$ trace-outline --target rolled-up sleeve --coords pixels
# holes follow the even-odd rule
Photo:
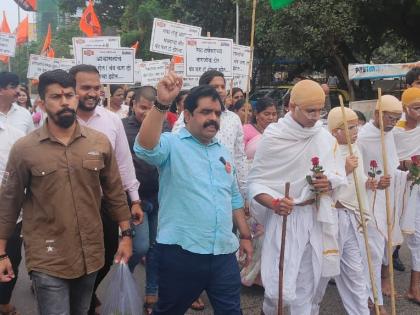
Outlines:
[[[12,234],[15,228],[16,224],[24,199],[24,192],[30,176],[29,171],[22,161],[23,153],[16,144],[12,148],[6,168],[4,172],[0,188],[0,239],[8,239]]]
[[[133,149],[137,157],[143,160],[148,163],[157,167],[161,166],[168,158],[170,154],[170,148],[171,138],[175,136],[170,133],[163,133],[160,138],[159,142],[154,148],[150,150],[146,149],[139,145],[138,140],[138,135],[136,138],[135,143]]]

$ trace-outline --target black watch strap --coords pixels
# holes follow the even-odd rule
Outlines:
[[[165,105],[159,102],[157,101],[159,100],[155,100],[154,105],[159,111],[164,112],[168,111],[170,107],[170,103],[169,105]]]
[[[128,228],[130,229],[127,229],[121,232],[121,236],[124,237],[128,237],[133,238],[134,236],[134,232],[132,228]]]

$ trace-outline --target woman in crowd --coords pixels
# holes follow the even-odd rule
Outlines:
[[[247,105],[249,106],[245,106],[245,101],[246,100],[242,99],[238,101],[231,107],[231,110],[234,112],[239,116],[242,123],[242,125],[248,124],[251,120],[252,114],[252,108],[250,104]],[[248,111],[248,115],[246,115],[246,108]]]
[[[172,129],[177,120],[179,116],[184,109],[184,101],[187,96],[189,92],[188,90],[182,90],[175,99],[171,106],[169,111],[167,114],[167,121]]]
[[[121,119],[124,118],[128,117],[129,110],[129,106],[124,104],[123,105],[125,98],[125,94],[123,86],[117,85],[111,85],[110,88],[110,95],[111,93],[110,101],[110,105],[108,109],[113,112],[117,114]]]
[[[232,88],[232,90],[228,97],[226,99],[225,104],[228,109],[231,110],[233,105],[240,100],[241,100],[245,99],[245,95],[242,89],[240,88],[234,87],[236,88]]]
[[[18,96],[16,102],[19,106],[26,108],[28,111],[32,112],[32,106],[29,91],[27,87],[23,85],[19,85],[18,90]]]
[[[244,132],[245,152],[250,166],[251,166],[257,147],[263,133],[267,126],[277,120],[277,110],[274,102],[271,98],[265,97],[260,99],[256,102],[251,121],[251,123],[243,125]],[[242,285],[251,286],[254,284],[262,285],[260,277],[261,263],[261,254],[263,241],[264,227],[264,222],[258,222],[252,215],[254,208],[263,207],[254,200],[250,202],[250,213],[248,214],[247,221],[250,228],[254,236],[253,243],[254,254],[251,263],[241,271],[241,275]]]

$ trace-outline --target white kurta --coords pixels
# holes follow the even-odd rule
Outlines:
[[[420,187],[417,185],[413,187],[412,191],[409,190],[410,183],[407,183],[404,199],[405,205],[401,219],[401,228],[403,233],[408,234],[407,240],[407,244],[411,252],[412,262],[412,269],[415,271],[420,271]],[[394,128],[394,135],[399,161],[410,160],[412,156],[420,155],[420,124],[415,128],[410,130],[406,130],[403,128]]]
[[[260,194],[265,193],[275,198],[283,198],[285,183],[290,182],[290,194],[296,204],[315,198],[306,179],[306,175],[311,175],[311,158],[318,156],[326,174],[334,188],[346,183],[344,169],[339,169],[335,163],[334,152],[335,139],[322,126],[321,121],[311,128],[304,128],[294,121],[290,113],[276,123],[270,125],[265,131],[257,150],[248,180],[249,200]],[[332,200],[330,196],[322,195],[318,212],[314,205],[302,206],[295,206],[292,213],[288,218],[285,254],[283,296],[285,303],[289,305],[292,313],[301,315],[310,314],[311,304],[315,289],[322,274],[333,276],[339,273],[339,263],[337,233],[337,213],[331,209]],[[276,313],[278,296],[278,277],[279,255],[281,243],[282,217],[276,214],[269,208],[256,208],[258,213],[252,213],[261,222],[266,222],[266,230],[262,252],[262,263],[261,270],[262,280],[265,288],[264,313],[268,315]]]

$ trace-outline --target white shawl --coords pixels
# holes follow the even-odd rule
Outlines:
[[[296,204],[312,199],[314,195],[305,177],[313,174],[310,170],[312,167],[311,158],[317,156],[325,170],[324,174],[329,178],[333,188],[346,184],[345,169],[338,169],[334,157],[334,145],[336,141],[322,125],[320,121],[312,128],[303,128],[293,119],[290,113],[267,127],[264,133],[255,155],[253,165],[248,178],[248,184],[249,200],[262,193],[268,194],[275,198],[283,198],[285,193],[285,183],[290,181],[290,195]],[[337,223],[337,214],[332,207],[333,201],[330,195],[321,195],[319,209],[316,216],[322,227],[323,256],[318,258],[321,262],[323,276],[333,276],[339,274],[339,258],[337,236],[338,232]],[[270,220],[276,220],[281,227],[282,217],[277,215],[271,215],[273,210],[265,208],[269,214]],[[274,239],[280,244],[280,235]],[[293,211],[300,211],[297,205]],[[270,232],[267,229],[266,234]]]
[[[403,239],[400,226],[400,218],[403,207],[403,197],[406,184],[406,173],[398,170],[399,162],[397,151],[394,140],[394,136],[392,131],[385,133],[384,138],[387,156],[388,166],[388,171],[391,178],[391,184],[389,188],[390,196],[390,207],[393,231],[392,230],[393,245],[397,245],[402,243]],[[383,164],[380,129],[375,126],[372,121],[363,126],[359,133],[357,143],[363,156],[364,168],[366,176],[370,168],[370,161],[375,160],[378,165],[378,170],[384,171]],[[387,224],[386,205],[385,190],[377,190],[376,193],[368,193],[371,210],[374,221],[380,233],[387,239]]]

